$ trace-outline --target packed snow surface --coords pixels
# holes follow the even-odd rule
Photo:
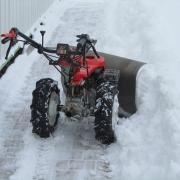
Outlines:
[[[121,119],[117,117],[117,110],[114,111],[114,116],[119,122],[115,129],[117,134],[117,142],[107,147],[102,145],[94,139],[93,119],[85,119],[81,122],[71,121],[62,114],[56,132],[48,139],[41,139],[35,136],[31,132],[31,125],[29,121],[31,117],[29,105],[30,106],[32,97],[31,93],[35,87],[35,82],[41,78],[50,77],[60,82],[59,73],[54,70],[47,62],[44,58],[37,54],[35,50],[28,54],[24,53],[0,80],[0,180],[62,180],[102,180],[106,179],[119,180],[180,180],[180,126],[179,119],[180,105],[179,101],[180,97],[180,87],[179,83],[180,71],[180,56],[179,52],[180,34],[180,24],[177,20],[180,15],[180,1],[176,0],[169,1],[167,0],[150,1],[146,0],[115,0],[111,1],[105,0],[62,0],[60,1],[56,0],[49,9],[33,26],[29,32],[35,33],[35,39],[40,41],[40,36],[39,32],[42,28],[47,31],[45,38],[48,46],[55,46],[59,42],[68,43],[75,45],[75,35],[83,33],[88,33],[93,37],[98,39],[97,50],[105,52],[143,61],[147,63],[139,73],[137,80],[136,100],[138,108],[137,113],[126,119]],[[38,25],[40,21],[45,21],[45,26]],[[64,96],[61,89],[62,98]]]

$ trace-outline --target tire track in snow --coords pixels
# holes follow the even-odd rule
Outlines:
[[[0,113],[4,114],[3,121],[1,121],[1,144],[0,155],[1,159],[0,168],[0,179],[7,179],[16,171],[17,167],[16,161],[19,159],[19,151],[24,148],[24,141],[23,137],[25,133],[29,126],[30,116],[30,111],[31,95],[34,84],[35,84],[33,79],[31,79],[31,81],[29,76],[27,79],[26,86],[20,91],[22,92],[16,93],[17,97],[17,103],[11,102],[6,102],[4,106],[9,107]],[[46,68],[47,69],[41,68],[45,70],[44,71],[48,72],[48,66],[42,66]],[[43,74],[38,72],[39,77]],[[36,77],[37,79],[37,75],[36,75],[32,73]]]
[[[0,179],[8,179],[8,178],[11,174],[15,172],[16,168],[15,164],[16,162],[17,156],[17,152],[21,149],[23,148],[23,142],[22,138],[24,131],[24,127],[26,127],[27,123],[22,121],[24,119],[26,119],[27,115],[21,111],[15,111],[17,112],[11,111],[13,112],[7,111],[7,116],[5,116],[5,121],[7,121],[11,124],[9,125],[6,123],[7,126],[3,128],[4,134],[5,136],[3,145],[1,148],[0,152],[1,156],[0,161]],[[26,111],[23,107],[23,112],[27,112]],[[9,107],[12,108],[14,107]]]
[[[24,146],[25,147],[23,147],[25,151],[19,152],[18,157],[19,161],[17,162],[17,166],[22,166],[22,172],[17,169],[16,172],[19,176],[12,176],[11,179],[32,179],[36,178],[41,179],[42,175],[43,177],[47,177],[47,173],[45,173],[46,171],[43,167],[45,167],[48,162],[44,162],[48,159],[43,155],[49,152],[44,143],[47,143],[43,139],[37,138],[31,133],[32,126],[31,126],[30,122],[29,122],[31,118],[30,113],[30,106],[32,99],[32,91],[34,90],[36,81],[42,78],[50,77],[58,80],[59,77],[56,75],[60,75],[51,67],[50,67],[45,59],[41,58],[38,58],[36,62],[32,66],[30,75],[27,78],[25,85],[21,91],[23,96],[23,92],[27,98],[27,101],[28,107],[25,112],[24,112],[24,108],[20,110],[23,112],[28,115],[28,118],[22,118],[22,122],[18,122],[21,123],[25,120],[26,124],[24,127],[25,131],[24,132],[25,135],[21,134],[20,138],[23,138]],[[22,108],[24,103],[26,102],[22,102],[22,104],[20,104],[20,108]],[[13,143],[18,145],[18,141]],[[52,152],[48,155],[51,156]],[[39,169],[39,173],[38,175],[37,173]],[[38,164],[36,169],[36,164]],[[42,168],[41,167],[41,162],[42,164]],[[24,159],[26,160],[24,163]],[[43,176],[43,172],[44,172],[44,176]],[[35,176],[32,175],[36,174]],[[42,157],[42,159],[39,158]],[[38,68],[33,68],[36,67]],[[32,155],[32,160],[31,158]],[[27,166],[28,163],[28,168]],[[28,173],[28,178],[27,176]]]
[[[83,122],[69,122],[69,120],[62,118],[59,123],[58,128],[53,137],[44,140],[32,135],[31,132],[31,126],[29,122],[30,118],[30,110],[28,109],[24,110],[23,106],[27,103],[29,108],[31,101],[31,93],[35,86],[36,81],[43,77],[52,77],[53,79],[60,80],[59,75],[53,68],[48,65],[48,63],[40,58],[32,65],[31,71],[22,90],[22,96],[26,97],[27,102],[22,100],[18,107],[27,117],[22,117],[20,122],[16,122],[20,125],[21,124],[24,129],[17,137],[22,141],[21,151],[11,152],[15,155],[13,168],[16,167],[15,170],[6,176],[13,180],[27,179],[32,180],[44,180],[67,179],[74,180],[81,179],[92,180],[111,179],[111,171],[110,164],[104,156],[106,148],[100,144],[95,140],[93,119],[83,120]],[[89,1],[89,3],[82,1],[75,2],[71,1],[75,6],[66,11],[60,20],[60,24],[54,32],[54,39],[47,44],[53,45],[60,41],[62,42],[66,41],[75,43],[72,39],[75,35],[80,33],[99,34],[102,27],[99,23],[103,18],[104,1]],[[19,141],[14,141],[15,146],[19,146]],[[12,114],[17,113],[12,109]],[[24,126],[22,122],[26,122]],[[10,126],[9,121],[7,126]],[[17,132],[19,129],[17,125]],[[9,119],[13,121],[13,118]],[[7,163],[11,163],[9,160]]]

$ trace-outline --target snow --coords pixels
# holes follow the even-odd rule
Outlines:
[[[179,141],[180,134],[179,115],[179,102],[178,104],[180,86],[178,84],[180,57],[178,47],[179,32],[177,30],[180,26],[176,20],[179,14],[178,10],[180,5],[178,1],[150,1],[152,2],[144,1],[116,1],[116,9],[120,12],[126,12],[119,14],[114,22],[118,27],[114,36],[119,36],[121,43],[125,43],[121,53],[117,52],[119,54],[144,60],[149,63],[142,70],[137,78],[138,82],[137,93],[136,91],[138,109],[137,113],[128,119],[123,119],[117,129],[118,142],[108,149],[108,158],[111,163],[113,174],[113,179],[140,179],[147,180],[176,179],[180,179],[180,158],[178,154],[180,150]],[[117,25],[118,21],[122,24]],[[115,42],[118,41],[116,37]],[[126,29],[125,33],[122,32]]]
[[[112,1],[104,0],[79,0],[75,1],[71,0],[56,0],[45,14],[39,19],[27,33],[34,32],[35,28],[35,39],[41,42],[39,32],[42,28],[46,30],[45,39],[48,46],[54,46],[59,42],[75,44],[75,35],[82,33],[87,33],[98,40],[97,49],[101,51],[147,62],[138,75],[137,80],[136,102],[138,107],[137,113],[127,119],[121,118],[117,118],[117,106],[115,107],[114,120],[119,122],[115,128],[117,136],[117,142],[107,147],[100,144],[94,138],[93,123],[92,119],[83,120],[83,122],[77,121],[70,121],[61,114],[62,118],[53,137],[44,140],[31,134],[30,114],[31,94],[35,86],[35,82],[41,78],[50,77],[58,81],[60,79],[59,75],[41,56],[37,55],[35,50],[29,55],[25,54],[19,57],[15,64],[14,63],[0,81],[0,179],[21,180],[38,180],[42,179],[46,180],[64,179],[79,180],[84,179],[88,180],[92,179],[133,180],[180,180],[180,131],[179,116],[180,104],[178,100],[180,99],[180,90],[179,81],[180,73],[179,69],[180,65],[179,45],[180,39],[180,24],[177,20],[180,14],[179,10],[180,6],[180,2],[177,0],[168,1],[168,0],[151,1],[145,0],[116,0]],[[43,27],[38,24],[42,21],[46,22]],[[61,96],[64,97],[63,93],[61,90]]]

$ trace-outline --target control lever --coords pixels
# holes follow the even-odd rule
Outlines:
[[[47,31],[40,31],[42,38],[42,47],[44,47],[44,36],[46,32]]]

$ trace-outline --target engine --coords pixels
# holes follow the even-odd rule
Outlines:
[[[81,117],[86,117],[90,115],[93,115],[94,113],[95,102],[96,92],[94,88],[91,88],[89,89],[84,86],[74,86],[70,88],[69,89],[67,97],[66,95],[66,100],[65,105],[66,109],[65,112],[68,117],[78,116]]]

